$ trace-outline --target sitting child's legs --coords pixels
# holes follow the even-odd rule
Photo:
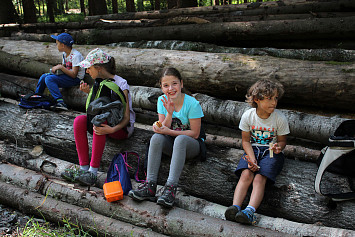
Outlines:
[[[43,94],[44,91],[46,87],[45,78],[49,75],[51,74],[48,73],[46,73],[42,75],[39,80],[37,84],[37,85],[35,93],[42,94]]]

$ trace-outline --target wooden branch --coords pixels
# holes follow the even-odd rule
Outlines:
[[[267,188],[263,203],[257,213],[276,216],[298,222],[311,223],[320,222],[330,227],[353,229],[355,222],[354,201],[347,201],[338,204],[338,208],[333,209],[328,203],[328,199],[322,196],[314,194],[314,182],[317,166],[313,163],[287,159],[283,170],[279,176],[275,185]],[[43,110],[23,110],[11,104],[0,102],[0,113],[5,116],[0,117],[0,139],[5,139],[20,146],[31,146],[41,144],[47,154],[73,163],[77,163],[77,157],[72,125],[74,117],[68,113],[55,113]],[[207,161],[203,162],[195,161],[186,162],[179,184],[182,189],[188,194],[199,197],[226,206],[231,205],[233,194],[237,180],[234,174],[234,169],[244,151],[232,148],[223,148],[207,145]],[[153,132],[136,128],[132,138],[122,141],[108,140],[101,161],[101,169],[105,172],[114,154],[120,151],[137,151],[143,159],[146,149],[146,145]],[[340,191],[349,189],[346,179],[333,175],[327,175],[324,179],[324,186],[323,190],[327,191],[334,188],[339,187]],[[164,184],[168,176],[170,159],[162,159],[158,184]],[[333,220],[333,216],[339,217],[335,223]]]
[[[277,58],[265,56],[249,56],[237,54],[222,54],[146,49],[147,50],[101,46],[101,48],[116,59],[116,67],[120,75],[127,80],[130,85],[148,86],[153,87],[157,85],[157,78],[162,68],[172,66],[181,71],[185,87],[194,93],[202,93],[212,96],[244,101],[247,89],[255,82],[260,79],[275,79],[283,84],[286,92],[279,105],[298,105],[355,112],[354,106],[349,106],[355,96],[355,80],[354,63],[338,64],[333,64],[322,62],[314,62]],[[45,62],[54,65],[58,63],[58,53],[53,43],[44,47],[41,43],[28,41],[24,43],[19,41],[0,40],[0,47],[4,50],[0,52],[0,66],[14,70],[22,70],[16,65],[24,59],[13,56],[9,64],[7,59],[12,55],[21,55],[28,58]],[[93,48],[98,46],[80,46],[75,47],[85,55]],[[29,70],[27,75],[39,78],[39,70],[33,69],[31,75]],[[47,72],[47,68],[41,72]]]

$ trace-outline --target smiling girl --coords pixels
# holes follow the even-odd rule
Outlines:
[[[159,127],[153,124],[153,129],[155,133],[151,138],[148,155],[147,178],[146,182],[136,190],[131,190],[128,195],[135,200],[139,201],[148,200],[155,201],[156,190],[158,174],[163,153],[171,157],[169,176],[164,188],[162,195],[158,198],[157,203],[164,206],[172,207],[174,203],[178,182],[185,163],[185,160],[196,157],[200,154],[200,146],[201,118],[204,116],[199,102],[194,98],[182,92],[183,85],[183,81],[179,72],[174,68],[168,68],[164,70],[160,79],[160,86],[164,94],[158,98],[158,117],[163,126]]]

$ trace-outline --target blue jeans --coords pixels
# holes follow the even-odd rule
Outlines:
[[[65,74],[57,75],[48,73],[44,73],[39,79],[35,93],[42,94],[43,94],[44,91],[46,87],[47,87],[50,93],[55,100],[62,99],[63,97],[61,93],[60,92],[59,88],[65,88],[75,86],[80,84],[80,80],[79,78],[75,78],[75,79]]]

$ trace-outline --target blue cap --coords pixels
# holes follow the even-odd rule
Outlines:
[[[62,33],[57,36],[55,35],[51,35],[51,38],[55,39],[64,44],[68,46],[72,46],[74,42],[74,41],[71,35],[67,33]]]

